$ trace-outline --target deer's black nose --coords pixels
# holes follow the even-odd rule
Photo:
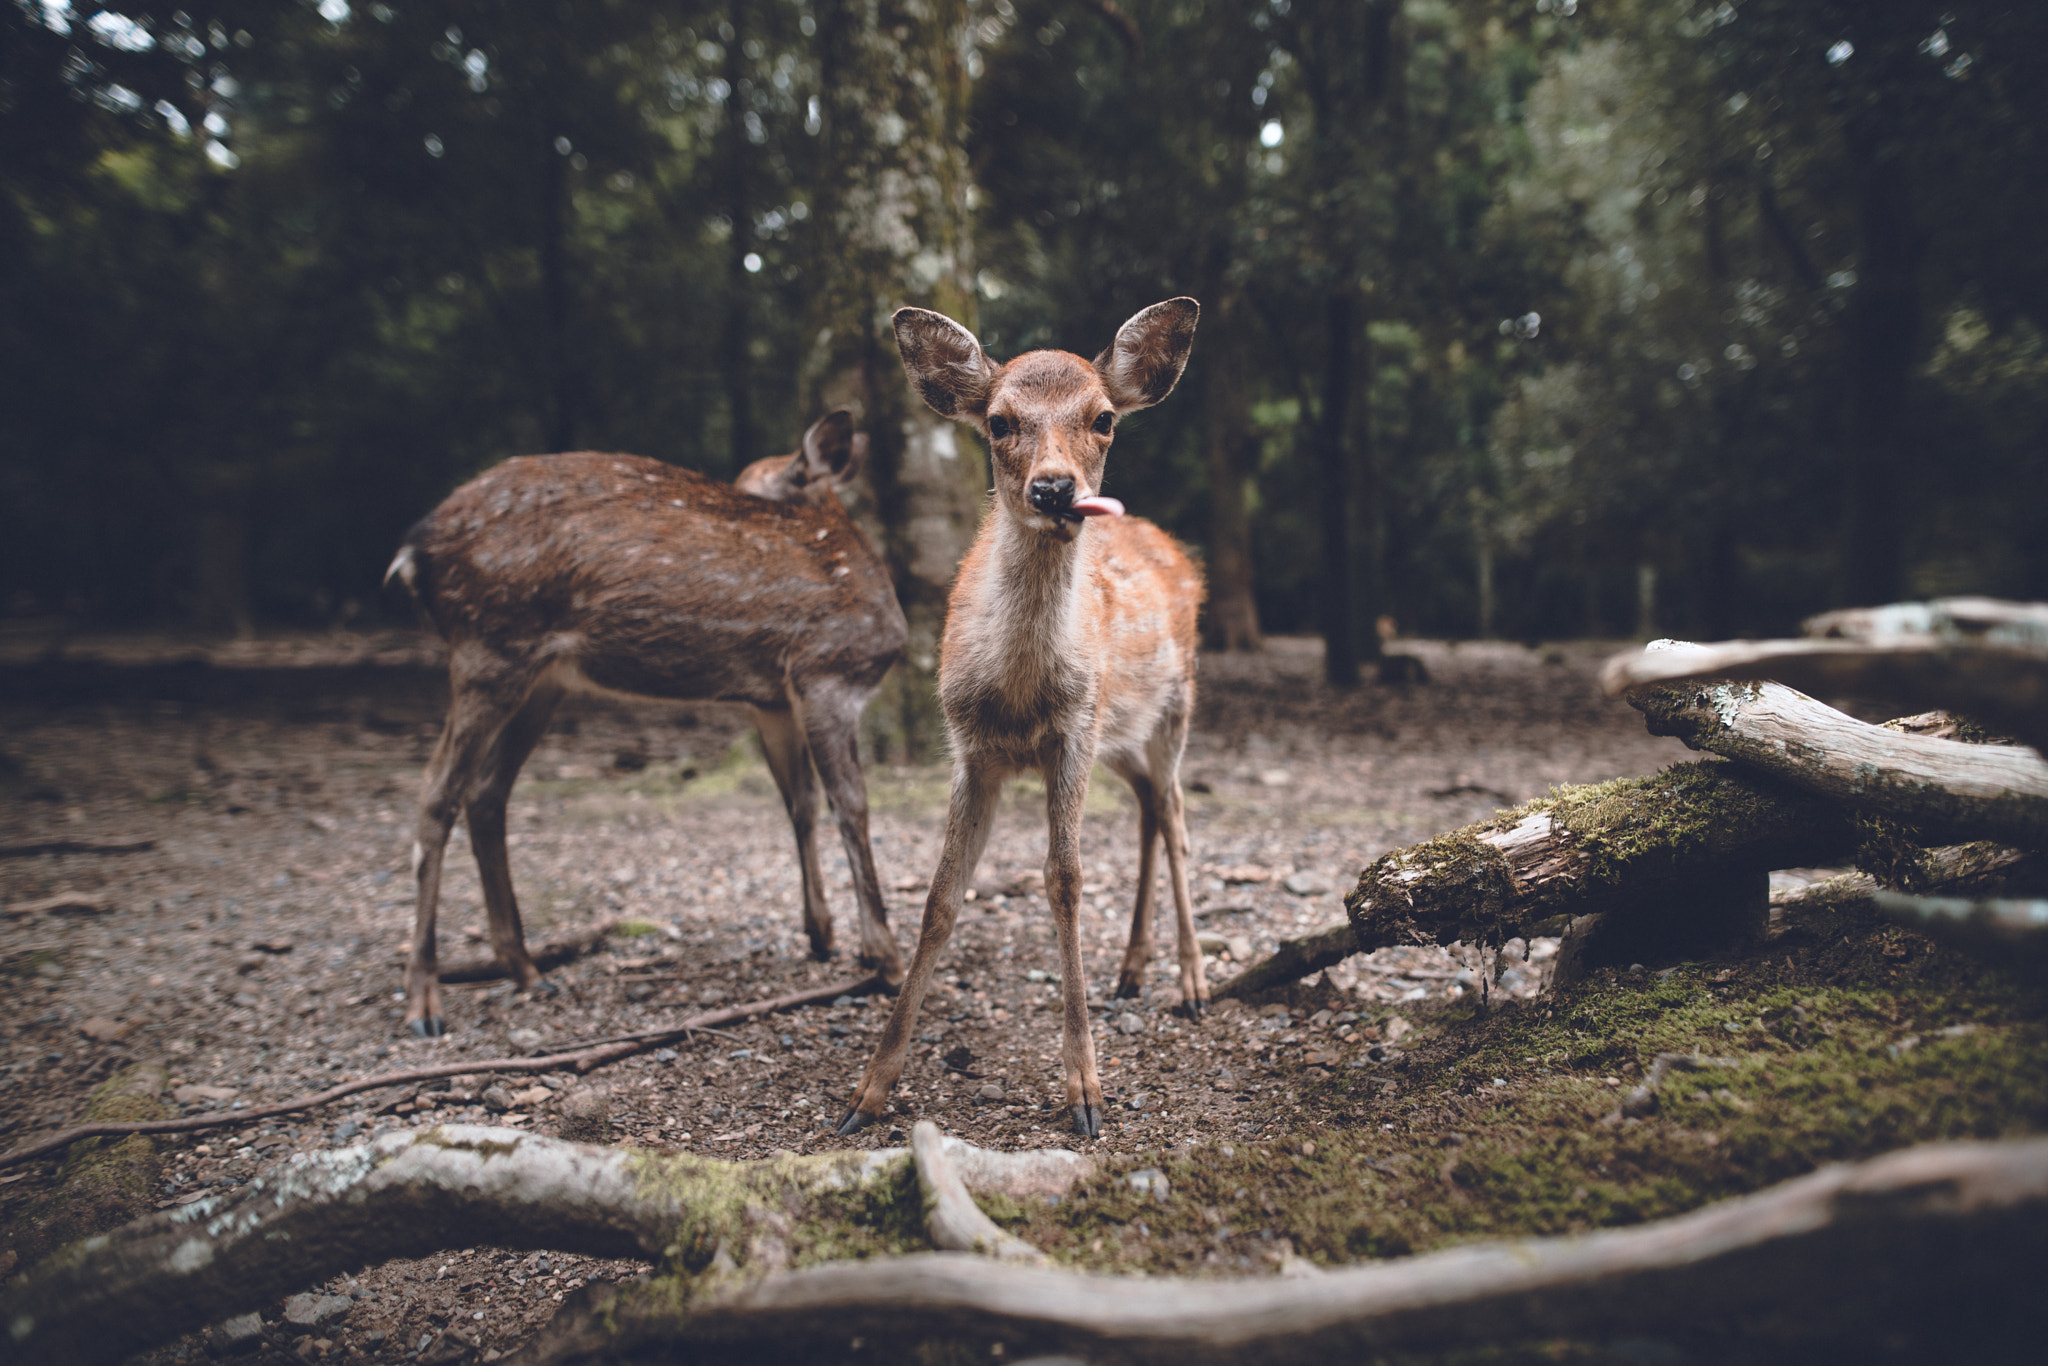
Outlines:
[[[1029,504],[1036,511],[1053,517],[1067,517],[1072,515],[1072,504],[1075,492],[1075,481],[1070,477],[1040,477],[1031,481],[1028,497]]]

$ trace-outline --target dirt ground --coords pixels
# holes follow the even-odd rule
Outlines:
[[[270,642],[179,669],[108,644],[0,651],[0,909],[69,891],[107,904],[104,913],[0,918],[0,1146],[77,1119],[94,1085],[138,1057],[169,1064],[173,1113],[283,1100],[352,1077],[434,1061],[496,1058],[652,1027],[710,1005],[764,998],[857,973],[847,956],[823,965],[805,957],[791,836],[770,778],[736,709],[571,699],[531,762],[512,800],[512,869],[533,938],[621,916],[605,948],[553,973],[559,993],[530,999],[501,984],[446,989],[447,1038],[415,1041],[400,1030],[402,953],[410,931],[412,798],[444,704],[430,648],[396,637]],[[902,1142],[916,1117],[989,1147],[1077,1146],[1123,1159],[1293,1139],[1343,1101],[1333,1085],[1477,989],[1476,956],[1398,949],[1346,964],[1287,1008],[1225,1010],[1198,1024],[1175,1017],[1169,918],[1144,1001],[1108,1004],[1133,897],[1137,816],[1120,782],[1098,772],[1085,834],[1083,927],[1111,1124],[1092,1144],[1071,1135],[1062,1098],[1051,924],[1029,881],[1045,852],[1042,800],[1023,782],[1011,796],[930,999],[890,1123],[846,1141],[831,1135],[887,1012],[886,998],[851,1000],[756,1021],[578,1079],[472,1076],[431,1088],[376,1092],[279,1121],[164,1140],[159,1208],[193,1200],[289,1153],[454,1119],[737,1158]],[[1279,640],[1264,655],[1204,657],[1200,712],[1185,764],[1198,919],[1218,982],[1245,956],[1342,916],[1341,894],[1376,855],[1566,784],[1648,772],[1687,755],[1593,685],[1609,645],[1403,644],[1427,664],[1427,685],[1324,688],[1315,642]],[[637,1274],[640,1265],[478,1248],[368,1269],[321,1286],[354,1306],[297,1336],[271,1307],[258,1340],[200,1334],[143,1358],[168,1364],[251,1350],[247,1360],[492,1360],[523,1339],[579,1284]],[[910,944],[943,829],[944,770],[869,768],[875,846],[899,943]],[[479,951],[482,911],[474,867],[458,832],[443,895],[443,960]],[[1180,1260],[1230,1271],[1275,1264],[1274,1233],[1223,1229],[1209,1252]],[[56,1160],[0,1171],[0,1229],[54,1182]],[[1551,943],[1505,954],[1498,987],[1511,999],[1536,992]],[[828,837],[824,853],[840,944],[857,940],[843,857]],[[132,853],[20,852],[23,846],[147,842]]]

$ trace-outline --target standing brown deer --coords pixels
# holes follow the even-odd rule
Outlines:
[[[1037,770],[1046,786],[1049,836],[1045,874],[1061,962],[1066,1093],[1077,1132],[1100,1134],[1103,1101],[1089,1026],[1077,917],[1081,883],[1079,829],[1092,766],[1098,758],[1131,785],[1142,815],[1138,893],[1116,995],[1137,995],[1151,948],[1155,842],[1162,828],[1176,909],[1182,1009],[1199,1015],[1208,999],[1186,883],[1187,840],[1178,772],[1193,707],[1200,574],[1170,537],[1098,493],[1118,414],[1153,405],[1171,393],[1185,365],[1200,310],[1194,300],[1178,297],[1132,316],[1093,363],[1067,352],[1035,350],[996,367],[971,332],[937,313],[906,307],[893,320],[910,380],[934,411],[971,424],[986,437],[993,457],[994,501],[952,589],[941,649],[939,693],[955,760],[942,857],[930,885],[920,935],[902,991],[839,1132],[848,1135],[876,1121],[902,1070],[916,1015],[986,841],[1003,779],[1019,770]]]
[[[795,454],[756,461],[731,486],[645,457],[585,452],[509,459],[461,487],[411,530],[388,571],[413,591],[450,647],[451,710],[422,782],[414,857],[418,901],[407,981],[407,1024],[420,1037],[442,1034],[435,922],[445,843],[459,811],[465,817],[481,878],[494,951],[520,989],[532,988],[541,977],[526,948],[506,854],[506,804],[513,783],[566,690],[587,687],[656,698],[747,702],[795,831],[801,869],[804,925],[815,957],[830,957],[834,937],[815,840],[814,761],[836,816],[861,913],[861,959],[895,982],[902,974],[870,848],[865,787],[856,752],[857,718],[906,642],[906,625],[886,568],[837,500],[836,490],[857,468],[866,443],[843,408],[818,419]]]

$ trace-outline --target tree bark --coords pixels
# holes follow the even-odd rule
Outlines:
[[[1246,482],[1252,473],[1258,444],[1251,427],[1245,367],[1245,308],[1234,293],[1225,293],[1209,308],[1205,329],[1207,460],[1210,484],[1211,532],[1208,562],[1208,598],[1205,635],[1211,649],[1254,652],[1264,647],[1255,598]]]
[[[971,327],[975,325],[968,197],[970,174],[962,144],[968,90],[959,41],[968,17],[965,0],[822,0],[816,7],[822,86],[813,294],[805,334],[814,340],[803,378],[811,412],[842,404],[852,407],[871,439],[866,474],[873,501],[859,511],[891,568],[910,630],[906,656],[868,712],[868,740],[898,757],[922,757],[937,748],[943,731],[935,690],[938,644],[950,582],[975,533],[989,482],[980,449],[909,394],[889,319],[904,304],[928,307]]]
[[[1890,816],[1937,840],[1993,839],[2033,848],[2048,848],[2048,761],[2025,747],[1982,745],[1929,737],[1864,723],[1781,684],[1749,682],[1634,688],[1625,696],[1646,717],[1651,734],[1676,736],[1692,749],[1711,751],[1851,807]]]
[[[1324,373],[1320,409],[1314,431],[1317,477],[1315,492],[1318,501],[1321,537],[1320,624],[1325,647],[1324,671],[1327,682],[1338,688],[1351,688],[1359,682],[1359,651],[1351,588],[1350,475],[1345,436],[1351,392],[1355,303],[1348,288],[1337,288],[1324,302]]]
[[[753,400],[751,295],[753,278],[744,261],[753,248],[752,214],[747,173],[750,158],[745,126],[747,74],[744,47],[747,35],[748,6],[741,0],[733,0],[728,9],[733,36],[725,43],[724,78],[728,86],[724,109],[726,214],[731,226],[727,257],[727,309],[723,347],[732,469],[736,472],[765,454],[756,425]]]
[[[1920,329],[1917,271],[1923,247],[1913,221],[1912,200],[1902,160],[1879,147],[1877,137],[1852,131],[1849,141],[1859,180],[1857,200],[1860,248],[1856,283],[1849,298],[1850,376],[1843,565],[1845,599],[1855,604],[1895,601],[1905,588],[1904,537],[1911,391]]]

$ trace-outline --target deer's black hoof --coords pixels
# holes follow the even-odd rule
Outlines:
[[[411,1033],[417,1038],[435,1038],[443,1036],[445,1032],[445,1026],[440,1016],[430,1015],[409,1021],[408,1027]]]
[[[545,977],[538,979],[530,986],[525,989],[526,994],[533,999],[552,999],[560,994],[560,989],[552,979]]]
[[[849,1110],[840,1122],[836,1131],[837,1136],[850,1136],[878,1122],[878,1116],[868,1114],[855,1107]]]
[[[1142,994],[1141,982],[1134,976],[1125,975],[1119,978],[1113,995],[1115,999],[1137,998]]]
[[[1175,1013],[1191,1020],[1198,1020],[1204,1017],[1208,1010],[1208,1001],[1197,998],[1193,998],[1185,1001],[1180,1005],[1173,1008]]]
[[[1073,1107],[1072,1113],[1075,1132],[1079,1135],[1090,1138],[1099,1137],[1102,1129],[1103,1109],[1102,1105],[1091,1105],[1084,1103]]]

